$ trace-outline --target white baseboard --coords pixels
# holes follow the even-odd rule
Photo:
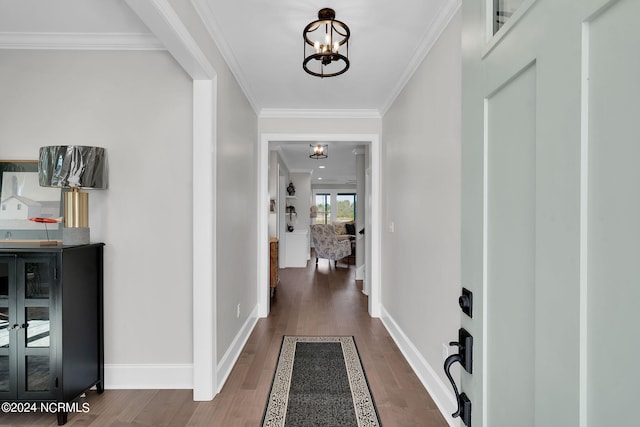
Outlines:
[[[234,339],[228,350],[227,350],[219,363],[217,368],[218,388],[217,392],[219,393],[222,388],[241,353],[258,320],[258,306],[256,305],[252,311],[244,324]]]
[[[105,364],[105,389],[193,389],[193,364]]]
[[[359,267],[356,268],[355,279],[358,280],[364,280],[365,278],[365,266],[364,264]]]
[[[420,353],[415,346],[382,305],[381,310],[381,319],[385,327],[407,360],[413,370],[429,393],[447,422],[451,426],[460,427],[460,421],[451,417],[451,413],[457,406],[454,395],[450,390],[450,386],[444,383],[433,368]]]
[[[105,389],[193,389],[193,364],[105,364]],[[258,320],[256,305],[217,367],[219,380],[217,393],[222,388]]]

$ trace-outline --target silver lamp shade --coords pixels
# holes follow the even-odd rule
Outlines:
[[[108,168],[105,148],[100,147],[82,146],[48,146],[40,148],[38,173],[40,185],[46,187],[58,187],[71,189],[64,196],[64,217],[63,244],[89,244],[88,193],[78,190],[83,189],[106,189],[108,185]]]
[[[48,146],[40,148],[39,159],[39,182],[41,186],[50,187],[101,189],[106,189],[108,185],[108,169],[105,149],[100,147],[82,146]]]

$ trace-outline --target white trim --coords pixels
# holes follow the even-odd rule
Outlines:
[[[482,369],[481,376],[482,398],[482,426],[488,426],[488,347],[488,291],[488,237],[489,229],[488,224],[489,184],[488,180],[489,152],[489,130],[489,101],[487,97],[483,101],[483,165],[482,174],[483,178],[482,209],[482,333],[481,342],[476,344],[476,350],[479,343],[482,351]]]
[[[245,78],[241,68],[231,48],[227,42],[223,32],[220,29],[217,23],[216,14],[212,11],[208,0],[192,0],[193,6],[214,43],[218,48],[226,63],[248,101],[257,115],[259,110],[257,106],[257,101],[251,89],[247,79]]]
[[[189,364],[105,364],[104,368],[105,372],[105,389],[189,389],[193,388],[192,377],[193,379],[193,366]]]
[[[339,142],[366,142],[370,144],[370,158],[372,174],[371,183],[371,242],[370,246],[371,254],[371,287],[368,310],[371,317],[380,317],[381,291],[381,273],[380,269],[381,261],[381,207],[380,203],[381,175],[381,143],[379,134],[278,134],[262,133],[259,140],[258,155],[258,208],[257,212],[258,236],[257,262],[258,266],[257,289],[258,299],[258,317],[264,317],[268,316],[270,300],[269,295],[269,249],[268,218],[269,206],[268,179],[269,141],[289,141],[304,142],[320,140],[330,142],[334,141]]]
[[[416,347],[383,306],[381,309],[382,312],[381,321],[413,370],[430,395],[443,416],[450,426],[459,426],[459,421],[451,417],[451,410],[455,410],[457,404],[453,393],[449,390],[449,386],[442,381],[435,370],[422,355]]]
[[[216,218],[216,149],[216,119],[215,103],[217,96],[217,80],[193,80],[193,185],[192,189],[193,219],[192,239],[193,263],[193,328],[194,400],[212,400],[218,389],[218,382],[216,365],[217,355],[217,318],[215,314],[216,300],[216,232],[215,228]]]
[[[268,108],[263,108],[260,112],[259,119],[296,119],[307,118],[352,119],[380,119],[382,116],[378,110],[370,109],[290,109]]]
[[[147,33],[56,33],[40,32],[36,33],[28,32],[0,32],[0,49],[80,50],[167,50],[164,46],[153,34]]]
[[[258,307],[256,305],[242,327],[239,331],[226,352],[221,359],[217,366],[218,388],[217,392],[220,392],[232,370],[256,325],[258,320]]]
[[[447,27],[462,5],[462,0],[448,0],[436,15],[433,21],[430,25],[426,25],[427,30],[423,37],[421,42],[416,50],[416,53],[409,63],[405,66],[405,70],[389,96],[380,109],[380,113],[383,117],[400,94],[418,68],[422,63],[443,32]]]
[[[270,138],[266,135],[262,133],[259,142],[257,161],[258,163],[257,168],[258,172],[257,176],[258,200],[257,218],[258,232],[258,248],[257,253],[258,259],[256,285],[257,289],[258,317],[267,317],[270,311],[270,254],[269,231],[269,213],[270,200],[268,184],[269,180],[269,142]],[[283,266],[283,257],[280,258],[280,266]]]
[[[382,223],[381,196],[382,170],[381,166],[382,150],[379,135],[374,135],[371,139],[370,156],[371,178],[370,176],[371,191],[368,195],[371,200],[371,233],[366,232],[370,235],[371,240],[371,244],[365,246],[365,252],[368,247],[371,252],[371,265],[367,267],[365,261],[365,267],[370,269],[371,275],[371,280],[367,280],[363,288],[367,289],[369,293],[369,302],[368,306],[370,315],[377,318],[381,316],[381,292],[382,238]]]
[[[171,5],[168,0],[125,0],[127,4],[140,18],[144,23],[164,45],[171,54],[187,73],[195,80],[204,79],[213,79],[216,75],[216,71]]]
[[[579,305],[579,335],[580,339],[579,346],[580,350],[579,365],[579,427],[587,427],[588,423],[588,260],[588,200],[589,190],[588,186],[589,178],[589,68],[590,38],[590,22],[583,22],[581,47],[582,51],[581,72],[581,114],[580,173],[580,263],[579,286],[580,290]]]

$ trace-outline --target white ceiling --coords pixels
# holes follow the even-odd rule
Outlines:
[[[271,149],[279,151],[290,172],[310,172],[312,184],[325,185],[347,184],[354,185],[356,181],[356,155],[354,151],[364,152],[364,142],[316,142],[328,146],[328,158],[319,160],[310,158],[310,142],[284,142],[274,141],[269,144]]]
[[[434,28],[455,2],[450,0],[403,0],[399,1],[379,0],[280,0],[276,2],[261,0],[227,1],[221,0],[195,0],[213,33],[224,38],[226,45],[220,45],[228,62],[237,67],[236,73],[257,110],[268,109],[347,109],[383,111],[389,105],[406,78],[405,73],[412,70],[412,64],[417,56],[420,61],[424,55],[424,45],[429,43]],[[303,53],[302,30],[307,24],[317,19],[318,11],[325,7],[334,8],[337,19],[348,25],[351,31],[349,46],[350,69],[341,76],[322,79],[306,74],[302,68]]]
[[[191,0],[194,4],[256,112],[263,115],[286,113],[292,110],[317,111],[349,110],[374,117],[384,114],[433,44],[459,4],[461,0],[404,0],[392,2],[388,0],[280,0],[276,2],[264,0]],[[138,48],[161,49],[161,45],[141,19],[129,8],[124,0],[0,0],[0,48],[82,48],[84,42],[97,48],[116,48],[127,44]],[[334,8],[337,19],[348,25],[351,31],[349,46],[350,69],[344,75],[322,79],[306,74],[302,68],[303,53],[302,30],[307,24],[316,19],[318,11],[325,7]],[[354,179],[353,145],[331,144],[327,170],[336,159],[351,159],[349,170],[334,167],[334,180],[348,181]],[[312,166],[299,160],[309,158],[296,151],[308,151],[308,143],[290,144],[282,145],[281,151],[293,170],[304,170]]]

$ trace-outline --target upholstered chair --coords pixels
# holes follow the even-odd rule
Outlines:
[[[337,260],[344,258],[351,255],[351,242],[348,240],[338,240],[334,227],[330,224],[313,224],[311,227],[311,237],[313,245],[315,249],[316,261],[316,266],[318,263],[318,258],[323,258],[335,261],[333,266],[337,266]]]

